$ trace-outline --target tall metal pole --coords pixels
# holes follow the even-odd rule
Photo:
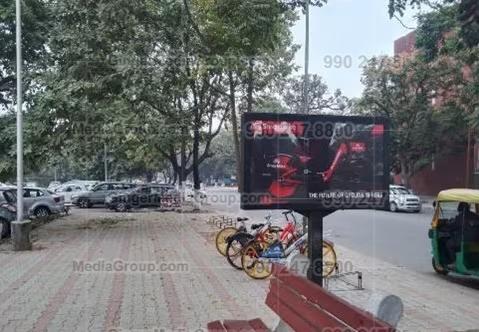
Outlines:
[[[466,171],[465,184],[465,188],[470,188],[471,168],[470,170],[471,160],[471,153],[472,135],[472,131],[470,126],[468,129],[467,147],[466,156],[466,168],[465,173]]]
[[[108,168],[107,151],[107,145],[108,144],[104,143],[104,170],[105,182],[108,182]]]
[[[305,70],[304,79],[304,86],[303,97],[304,101],[303,110],[305,114],[309,114],[309,58],[310,28],[310,16],[309,9],[310,5],[309,0],[307,0],[305,7],[305,34],[306,32],[305,39],[305,62],[304,66]],[[308,217],[303,216],[303,232],[306,233],[307,229],[308,221]]]
[[[23,220],[23,185],[24,181],[23,166],[23,133],[22,94],[22,46],[21,42],[22,38],[21,22],[21,0],[16,0],[16,60],[17,82],[17,221],[20,222]]]
[[[305,67],[304,86],[303,96],[304,100],[304,112],[309,115],[309,65],[310,31],[310,16],[309,9],[310,5],[309,0],[307,0],[305,7],[305,27],[306,31],[305,40],[305,62],[304,69]]]

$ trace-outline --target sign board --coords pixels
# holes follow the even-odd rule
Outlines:
[[[248,113],[242,117],[242,159],[243,186],[241,204],[242,209],[292,209],[299,211],[326,209],[328,210],[370,208],[386,208],[389,200],[388,121],[384,118],[344,116],[284,114]]]

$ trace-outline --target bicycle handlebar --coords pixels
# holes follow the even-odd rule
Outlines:
[[[291,215],[292,218],[295,225],[295,226],[297,225],[297,221],[295,217],[294,212],[293,210],[289,210],[287,211],[283,211],[282,213],[285,217],[288,222],[289,220],[288,215]]]

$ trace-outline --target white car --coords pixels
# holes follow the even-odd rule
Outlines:
[[[63,185],[67,185],[78,184],[83,185],[87,190],[91,190],[95,185],[99,183],[99,181],[85,180],[73,180],[63,183]]]
[[[57,188],[61,185],[61,183],[57,181],[54,181],[50,182],[47,188],[48,190],[52,190],[52,191]]]
[[[421,211],[422,205],[420,197],[414,194],[404,186],[392,185],[390,188],[390,201],[389,205],[391,213],[392,212],[404,211],[409,212],[415,212],[417,213]]]
[[[59,194],[64,196],[65,202],[67,204],[71,204],[72,202],[72,196],[81,194],[88,191],[88,189],[85,184],[79,183],[69,183],[58,186],[60,187],[55,188],[54,192],[55,194]]]

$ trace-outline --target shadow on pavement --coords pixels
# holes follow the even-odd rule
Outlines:
[[[470,288],[477,290],[479,290],[479,278],[475,277],[468,277],[459,275],[452,273],[446,276],[442,276],[432,272],[429,275],[455,284]]]

